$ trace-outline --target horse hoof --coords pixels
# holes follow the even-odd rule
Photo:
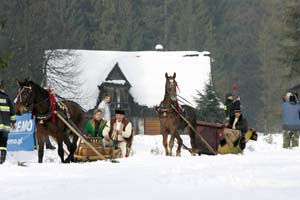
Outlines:
[[[70,163],[70,160],[68,159],[65,160],[61,163],[66,163],[64,164]]]
[[[181,157],[181,153],[177,153],[176,156],[177,157]]]

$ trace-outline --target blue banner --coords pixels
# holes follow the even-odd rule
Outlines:
[[[16,128],[15,130],[11,130],[8,136],[8,138],[7,147],[8,151],[30,151],[34,150],[34,140],[35,120],[31,118],[31,113],[26,113],[24,114],[16,117]]]

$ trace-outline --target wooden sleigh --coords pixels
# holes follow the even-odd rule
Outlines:
[[[235,154],[242,153],[243,149],[240,147],[241,137],[241,132],[238,130],[234,130],[226,128],[224,124],[215,123],[211,123],[200,121],[197,122],[197,127],[195,139],[196,143],[196,147],[199,151],[199,154],[206,154],[210,155],[223,154]],[[249,129],[246,133],[244,142],[246,143],[250,140],[257,140],[257,135],[254,129]],[[205,143],[202,141],[206,141]]]
[[[58,113],[56,113],[59,119],[60,118],[63,122],[63,123],[67,125],[69,129],[79,137],[79,143],[77,148],[74,153],[74,159],[78,161],[87,162],[85,161],[107,160],[111,160],[113,161],[118,158],[121,158],[121,151],[119,148],[111,147],[103,147],[102,142],[102,138],[94,137],[84,137],[79,129],[70,121],[68,121],[62,116]],[[134,134],[134,130],[132,130],[132,133],[127,142],[127,147],[128,155],[131,150],[131,147],[133,142]]]
[[[84,162],[89,161],[105,160],[121,158],[121,151],[119,148],[109,147],[104,147],[102,144],[102,140],[104,140],[100,137],[87,137],[86,140],[91,144],[93,148],[85,142],[82,140],[80,140],[77,148],[74,154],[74,158],[78,161]],[[100,154],[102,155],[100,157],[99,153]]]
[[[74,154],[74,158],[78,161],[83,162],[91,161],[104,160],[114,160],[122,157],[121,149],[120,149],[116,147],[104,147],[102,142],[103,138],[99,137],[85,137],[85,141],[81,138],[80,138],[78,146]],[[129,156],[131,154],[134,135],[134,131],[132,128],[132,132],[130,137],[126,140],[127,144],[127,152],[125,157]]]

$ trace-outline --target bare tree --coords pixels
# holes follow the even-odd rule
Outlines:
[[[81,85],[81,83],[78,76],[82,72],[78,64],[79,63],[78,56],[73,50],[49,50],[45,52],[45,58],[43,71],[44,77],[42,84],[44,86],[49,86],[54,88],[56,94],[61,97],[67,99],[78,100],[82,98],[81,95],[82,93],[79,86]]]

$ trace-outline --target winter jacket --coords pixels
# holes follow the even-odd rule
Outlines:
[[[300,105],[298,104],[293,104],[288,101],[282,104],[282,125],[284,130],[300,130]]]
[[[243,135],[248,131],[248,126],[247,121],[242,115],[242,113],[239,117],[239,118],[236,124],[236,130],[240,130]],[[234,122],[235,116],[232,116],[229,121],[229,123],[228,128],[232,128]]]
[[[110,120],[111,116],[109,104],[107,103],[103,100],[102,100],[98,107],[98,109],[100,109],[102,113],[103,119],[107,120],[106,121]]]
[[[99,123],[98,126],[98,131],[96,131],[96,120],[92,119],[90,120],[89,120],[85,127],[84,131],[85,133],[89,133],[93,136],[91,137],[103,137],[103,133],[102,135],[103,129],[104,129],[106,125],[106,121],[102,119]]]
[[[231,99],[226,99],[224,107],[225,115],[227,119],[228,116],[228,118],[233,115],[233,112],[231,108],[233,103],[233,100]]]
[[[117,122],[115,118],[113,118],[107,122],[107,126],[104,128],[103,132],[103,136],[108,136],[112,139],[116,138],[114,137],[117,131],[119,131],[118,137],[118,141],[124,141],[128,142],[128,139],[131,138],[133,129],[132,130],[132,125],[125,117],[122,121],[120,125],[120,130],[117,130]]]
[[[11,101],[8,95],[2,90],[0,90],[0,132],[3,131],[9,131],[11,126],[11,123],[15,123],[16,121],[16,117],[12,102]]]
[[[234,110],[236,109],[240,109],[240,102],[241,101],[237,100],[226,99],[225,105],[224,108],[225,113],[226,117],[230,118],[234,116]]]

